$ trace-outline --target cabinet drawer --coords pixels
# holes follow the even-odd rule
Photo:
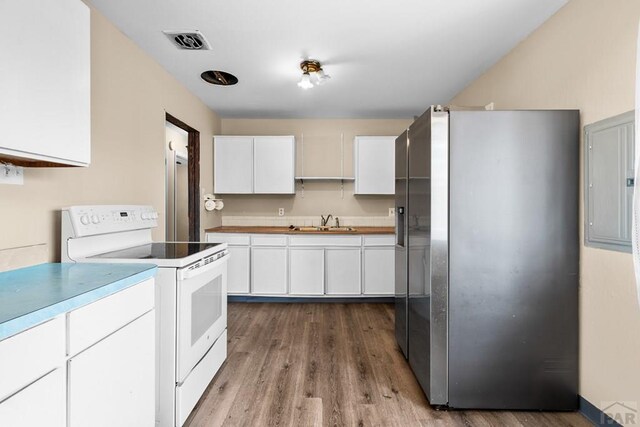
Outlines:
[[[395,246],[395,235],[370,235],[363,237],[364,241],[364,246]]]
[[[251,235],[251,244],[254,246],[287,246],[287,236],[279,235]]]
[[[210,243],[217,243],[224,242],[230,245],[250,245],[250,236],[246,234],[224,233],[206,233],[206,241]]]
[[[0,341],[0,392],[0,401],[56,368],[64,365],[65,351],[65,325],[63,316],[59,316],[47,322]]]
[[[143,314],[153,309],[155,300],[154,291],[154,280],[150,279],[76,310],[67,314],[68,324],[68,355],[74,355],[107,336]]]
[[[0,424],[4,426],[19,427],[32,427],[36,426],[59,427],[66,427],[66,380],[63,369],[56,369],[6,400],[0,403]]]
[[[290,236],[290,246],[361,246],[362,241],[361,236],[316,236]]]

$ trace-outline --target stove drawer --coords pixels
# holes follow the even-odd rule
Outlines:
[[[94,344],[154,308],[155,294],[154,279],[149,279],[126,289],[71,312],[67,314],[68,328],[68,355],[74,355]]]

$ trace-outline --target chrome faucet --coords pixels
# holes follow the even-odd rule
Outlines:
[[[328,225],[329,219],[332,218],[333,218],[331,214],[328,214],[326,218],[322,215],[321,216],[321,224],[323,227]]]
[[[339,217],[335,217],[335,226],[336,228],[340,228],[340,226]]]

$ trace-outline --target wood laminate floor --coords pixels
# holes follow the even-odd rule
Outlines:
[[[203,426],[485,426],[591,426],[579,413],[460,411],[437,411],[431,408],[395,342],[393,305],[387,304],[327,304],[230,303],[228,310],[228,359],[216,376],[185,424],[190,427]]]

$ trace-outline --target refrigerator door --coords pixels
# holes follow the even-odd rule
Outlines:
[[[579,113],[575,111],[451,111],[450,177],[449,406],[457,408],[544,410],[573,410],[577,409],[578,353],[578,242],[579,136]]]
[[[395,333],[397,342],[406,358],[407,356],[407,324],[408,320],[407,313],[407,252],[406,248],[407,228],[406,215],[408,206],[407,191],[407,174],[408,136],[406,130],[396,139],[395,148],[395,205],[396,227],[395,262]]]
[[[448,215],[448,113],[434,111],[430,109],[409,127],[409,207],[407,219],[408,225],[408,264],[409,294],[408,311],[409,325],[408,329],[409,363],[426,395],[432,405],[447,405],[447,305],[448,249],[447,245]]]

